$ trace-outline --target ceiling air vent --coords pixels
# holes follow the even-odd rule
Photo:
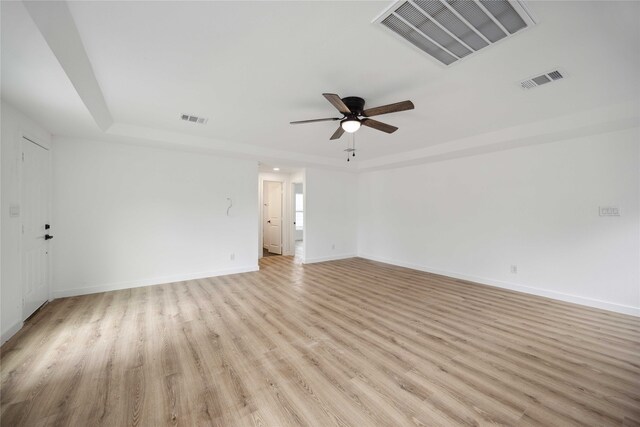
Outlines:
[[[554,70],[522,81],[518,84],[524,89],[531,89],[548,83],[562,79],[566,77],[565,73],[558,70]]]
[[[183,114],[181,116],[181,120],[194,123],[202,124],[206,124],[208,121],[208,119],[191,115]]]
[[[522,2],[518,0],[402,0],[396,2],[377,18],[373,22],[386,28],[445,65],[450,65],[486,47],[511,36],[535,24],[535,22]]]

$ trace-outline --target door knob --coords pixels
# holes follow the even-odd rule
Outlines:
[[[53,236],[48,234],[47,233],[44,237],[45,240],[49,240],[53,238]]]

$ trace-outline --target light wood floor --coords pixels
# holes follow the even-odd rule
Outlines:
[[[595,426],[636,425],[640,422],[640,319],[357,259],[302,266],[293,262],[291,257],[263,258],[259,272],[55,300],[43,308],[1,351],[1,425],[124,426],[128,425],[389,426],[424,425]]]

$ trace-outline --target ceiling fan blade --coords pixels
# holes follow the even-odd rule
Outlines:
[[[399,129],[398,128],[394,126],[381,122],[371,119],[362,119],[361,122],[362,125],[370,127],[380,131],[382,131],[390,134],[394,132]]]
[[[301,124],[318,122],[329,121],[333,121],[340,120],[340,118],[325,118],[321,119],[313,119],[309,120],[293,121],[289,123],[291,124]]]
[[[338,128],[330,138],[330,140],[334,140],[338,139],[343,135],[345,131],[343,130],[341,126],[338,127]]]
[[[323,96],[341,113],[346,115],[347,114],[351,114],[351,113],[350,109],[346,106],[342,100],[339,95],[335,94],[324,93]]]
[[[390,113],[408,110],[415,109],[414,105],[410,100],[400,102],[372,108],[364,110],[362,114],[363,116],[368,117]]]

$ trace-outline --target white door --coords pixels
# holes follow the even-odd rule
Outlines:
[[[282,182],[273,182],[267,181],[265,186],[266,192],[266,209],[267,213],[266,218],[265,238],[267,249],[270,253],[282,254]]]
[[[49,265],[48,256],[49,248],[48,236],[51,230],[45,228],[49,222],[49,151],[23,137],[22,144],[23,154],[21,195],[22,201],[21,213],[22,223],[22,263],[23,307],[23,320],[28,317],[48,300],[49,290]]]

